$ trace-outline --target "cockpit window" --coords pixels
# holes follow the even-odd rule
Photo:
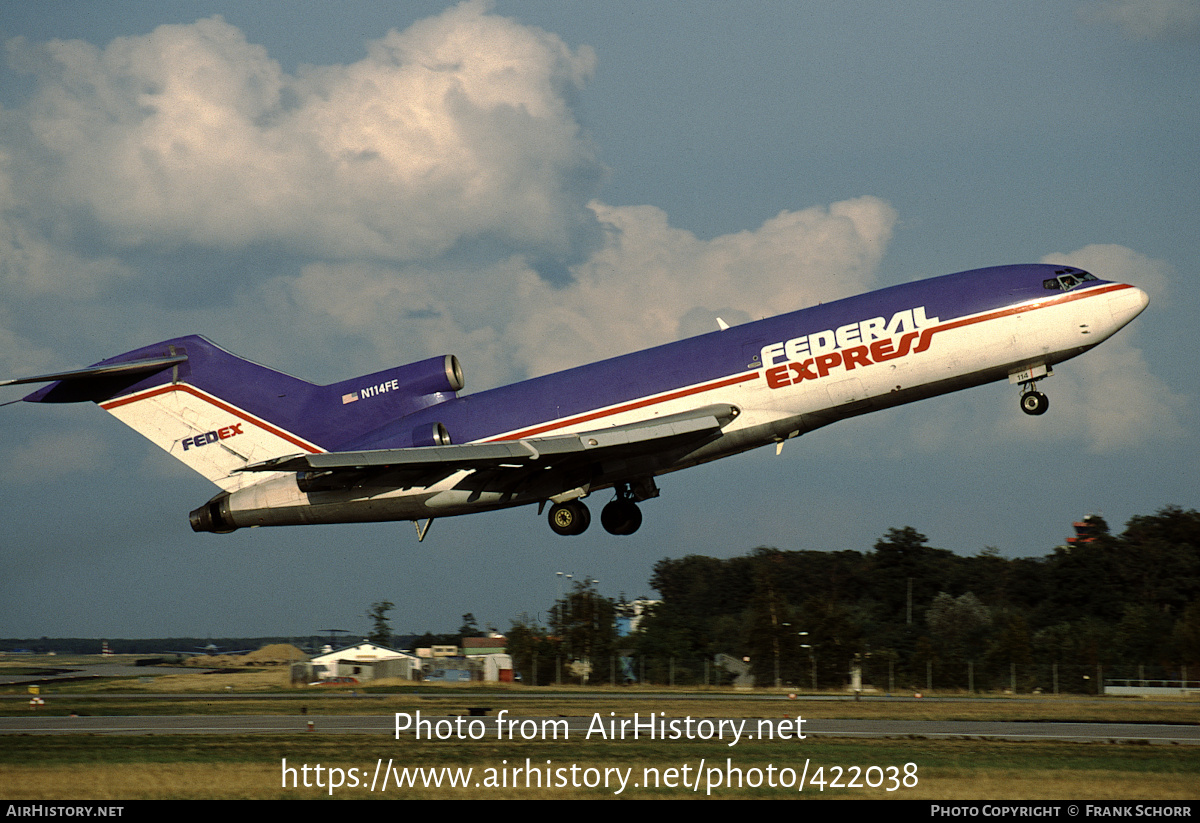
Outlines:
[[[1043,280],[1043,288],[1051,290],[1068,291],[1086,282],[1099,280],[1093,275],[1080,269],[1066,268],[1055,271],[1056,277]]]

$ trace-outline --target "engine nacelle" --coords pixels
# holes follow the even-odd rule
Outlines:
[[[239,528],[233,524],[229,506],[229,492],[222,492],[202,506],[192,511],[189,515],[190,524],[194,532],[211,532],[221,534],[229,533]]]
[[[397,389],[403,394],[411,396],[420,396],[460,390],[465,386],[464,374],[460,363],[454,355],[443,355],[400,367],[393,371],[393,377],[398,383]]]
[[[451,437],[445,425],[439,422],[418,427],[413,433],[412,440],[412,446],[440,446],[451,445]]]

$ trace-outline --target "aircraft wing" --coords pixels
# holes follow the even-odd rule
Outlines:
[[[236,470],[246,472],[293,472],[312,473],[321,477],[320,487],[333,488],[360,484],[368,477],[385,475],[406,485],[430,484],[461,470],[486,472],[490,475],[579,466],[592,462],[621,459],[650,454],[692,442],[702,442],[715,435],[740,412],[736,407],[722,404],[627,425],[579,433],[522,439],[440,446],[292,455],[248,465]]]

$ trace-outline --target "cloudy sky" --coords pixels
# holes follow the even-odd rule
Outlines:
[[[503,630],[517,614],[545,612],[558,593],[557,571],[597,577],[603,594],[653,595],[646,582],[657,559],[695,553],[730,557],[756,548],[866,551],[889,527],[914,526],[936,546],[970,555],[992,545],[1008,556],[1042,556],[1065,539],[1073,519],[1097,511],[1119,529],[1130,516],[1197,502],[1196,264],[1200,257],[1200,5],[1196,0],[1060,0],[947,6],[943,3],[612,2],[308,2],[3,3],[0,23],[0,377],[73,368],[172,336],[199,332],[238,354],[319,383],[450,352],[462,360],[470,392],[711,330],[717,316],[738,323],[897,283],[993,264],[1064,261],[1146,289],[1152,304],[1128,329],[1043,383],[1053,408],[1041,419],[1020,414],[1015,387],[994,385],[839,424],[787,444],[664,478],[636,536],[556,538],[533,508],[437,521],[421,545],[407,523],[192,534],[186,516],[216,489],[94,407],[17,404],[0,408],[0,636],[308,635],[328,626],[363,632],[370,602],[392,600],[397,631],[453,631],[466,611]]]

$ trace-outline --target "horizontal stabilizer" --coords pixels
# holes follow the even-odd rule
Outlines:
[[[64,372],[0,381],[0,386],[57,381],[72,381],[120,378],[143,374],[151,374],[188,360],[186,354],[171,356],[150,358],[106,365],[98,365]]]

